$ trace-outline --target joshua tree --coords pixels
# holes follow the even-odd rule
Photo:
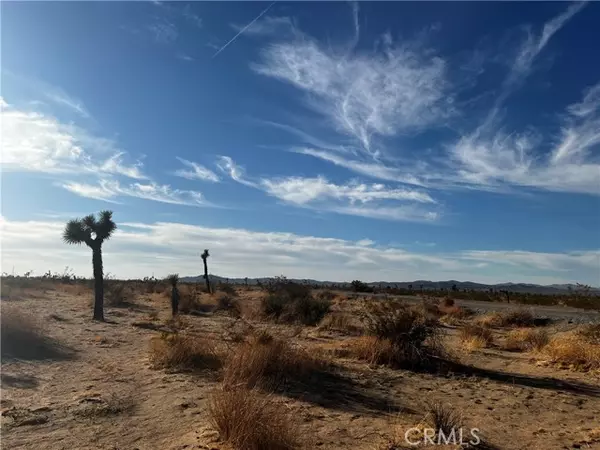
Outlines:
[[[179,274],[172,274],[167,277],[167,281],[172,285],[171,299],[172,313],[173,317],[177,315],[178,311],[180,296],[177,285],[179,278]]]
[[[208,274],[207,262],[207,258],[211,255],[209,255],[209,250],[205,249],[201,256],[204,266],[204,276],[206,284],[207,291],[210,295],[211,291],[210,282]]]
[[[67,222],[63,235],[64,242],[68,244],[75,244],[79,245],[84,243],[92,249],[93,255],[92,259],[94,280],[95,296],[93,319],[102,321],[104,320],[103,301],[104,293],[103,278],[102,245],[105,240],[108,240],[117,227],[112,218],[112,211],[102,211],[97,218],[92,215],[87,216],[82,219],[74,219]]]

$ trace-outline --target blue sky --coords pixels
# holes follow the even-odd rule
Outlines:
[[[286,276],[338,280],[460,279],[485,282],[586,283],[600,286],[600,61],[597,50],[600,3],[424,3],[101,2],[1,3],[2,73],[2,271],[41,273],[69,266],[82,275],[90,275],[88,250],[62,245],[59,234],[66,219],[112,208],[120,230],[105,247],[105,270],[120,277],[199,273],[201,249],[211,248],[211,272],[225,276]]]

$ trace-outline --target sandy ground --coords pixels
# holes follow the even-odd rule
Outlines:
[[[148,341],[160,331],[135,327],[134,323],[148,320],[154,310],[159,314],[158,324],[168,318],[169,301],[158,295],[141,295],[130,308],[106,308],[107,323],[91,322],[90,295],[51,290],[17,300],[2,301],[3,310],[7,304],[36,315],[48,334],[64,345],[64,351],[48,359],[34,360],[4,359],[2,366],[2,448],[11,449],[221,449],[217,434],[208,423],[207,399],[218,384],[218,373],[182,374],[153,369],[148,360]],[[336,359],[341,374],[337,382],[315,386],[305,392],[286,393],[275,398],[292,411],[307,448],[372,450],[391,437],[419,423],[424,417],[426,403],[436,401],[446,403],[462,413],[465,425],[479,429],[490,449],[537,449],[600,448],[600,437],[592,431],[600,427],[600,378],[593,374],[572,372],[539,365],[530,355],[491,349],[464,354],[459,348],[455,330],[448,329],[446,339],[465,365],[477,368],[443,376],[376,367],[348,359]],[[348,337],[316,328],[281,326],[276,329],[300,346],[328,351],[340,347]],[[186,322],[192,331],[221,342],[240,324],[230,317],[208,314],[203,316],[186,316]],[[124,411],[105,415],[94,414],[95,408],[108,405]]]

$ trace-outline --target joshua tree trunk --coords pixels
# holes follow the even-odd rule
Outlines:
[[[95,293],[94,311],[93,318],[95,320],[104,321],[103,306],[103,296],[104,292],[103,285],[103,274],[102,257],[101,246],[99,245],[93,247],[93,269]]]
[[[207,258],[203,258],[204,268],[204,277],[205,279],[207,292],[210,294],[211,292],[210,280],[209,280],[207,264]]]
[[[177,288],[175,285],[172,288],[171,301],[172,309],[172,313],[173,317],[176,316],[178,312],[179,300],[180,296]]]

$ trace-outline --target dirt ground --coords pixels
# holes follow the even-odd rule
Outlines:
[[[168,299],[158,294],[141,295],[127,308],[106,308],[106,324],[91,321],[90,293],[51,290],[31,292],[16,300],[2,301],[2,312],[9,305],[36,317],[46,333],[62,345],[61,350],[45,357],[23,359],[5,358],[2,364],[2,448],[15,449],[225,449],[208,421],[207,400],[220,381],[218,373],[173,373],[152,368],[148,358],[149,339],[161,333],[160,328],[170,315]],[[336,383],[325,383],[302,392],[289,392],[274,399],[292,411],[306,448],[374,450],[396,435],[400,435],[423,420],[427,403],[441,402],[460,412],[466,426],[478,428],[488,449],[539,449],[600,448],[600,378],[598,374],[573,372],[541,364],[528,353],[507,352],[496,348],[467,352],[461,349],[455,328],[445,327],[447,345],[460,360],[465,369],[444,375],[390,369],[343,358],[336,352],[350,336],[313,327],[277,326],[257,321],[252,326],[269,328],[297,345],[335,357],[340,373]],[[185,316],[185,323],[189,330],[226,345],[232,333],[245,328],[238,319],[209,313]],[[258,292],[241,290],[241,302],[255,302]],[[147,329],[133,324],[156,323],[158,329]]]

